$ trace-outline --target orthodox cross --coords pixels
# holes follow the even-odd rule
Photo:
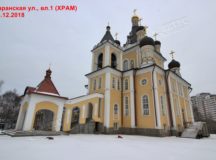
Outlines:
[[[140,23],[139,25],[141,26],[141,22],[143,20],[142,17],[139,19],[139,23]]]
[[[134,9],[133,12],[135,16],[136,14],[137,9]]]
[[[148,26],[144,26],[145,30],[146,34],[147,32]]]
[[[115,39],[117,40],[118,33],[115,33]]]
[[[176,53],[172,50],[170,54],[172,58],[173,60],[174,58],[174,53]]]
[[[158,33],[156,33],[152,36],[155,38],[155,42],[157,39]]]
[[[51,63],[49,63],[49,69],[51,69]]]

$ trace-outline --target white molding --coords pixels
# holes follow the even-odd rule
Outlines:
[[[116,70],[109,67],[105,68],[104,68],[93,73],[90,73],[90,75],[86,75],[87,78],[92,78],[100,75],[104,73],[104,74],[108,72],[109,72],[117,76],[121,76],[121,72]]]
[[[81,97],[76,98],[69,100],[66,101],[65,104],[73,104],[78,103],[82,101],[88,100],[94,98],[104,98],[104,95],[102,94],[96,93],[95,93]]]

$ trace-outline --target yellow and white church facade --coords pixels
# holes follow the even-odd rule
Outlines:
[[[190,96],[191,86],[187,81],[182,78],[180,71],[180,63],[173,59],[169,64],[166,70],[164,64],[166,60],[160,51],[161,46],[161,42],[152,38],[147,36],[145,27],[139,24],[139,17],[135,15],[131,17],[132,27],[125,44],[121,46],[120,41],[114,39],[111,33],[110,26],[106,26],[106,33],[102,39],[92,50],[92,59],[91,72],[85,75],[88,79],[88,84],[86,87],[88,91],[87,95],[82,96],[70,99],[60,96],[51,79],[51,69],[47,70],[44,80],[36,87],[27,87],[24,93],[18,118],[16,126],[16,130],[25,131],[44,130],[55,131],[62,131],[70,133],[92,133],[115,134],[115,133],[141,135],[160,136],[164,136],[175,135],[182,132],[187,125],[194,122],[193,114],[190,102]]]

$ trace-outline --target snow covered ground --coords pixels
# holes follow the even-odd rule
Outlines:
[[[49,140],[44,137],[22,137],[12,138],[8,136],[0,136],[0,160],[71,160],[216,160],[216,135],[211,135],[211,137],[197,140],[198,139],[188,139],[173,137],[158,138],[154,137],[136,136],[127,136],[123,135],[123,139],[118,139],[116,135],[72,135],[68,136],[58,136],[54,137],[54,140]]]

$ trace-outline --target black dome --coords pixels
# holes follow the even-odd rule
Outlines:
[[[154,40],[152,38],[145,36],[140,42],[140,47],[147,45],[153,45],[154,47],[155,43]]]
[[[161,42],[157,40],[155,41],[155,45],[161,45]]]
[[[144,26],[140,26],[138,27],[136,32],[141,31],[139,30],[144,30],[146,28]]]
[[[121,44],[119,40],[115,40],[114,42],[119,45]]]
[[[175,68],[177,68],[175,67],[180,68],[180,63],[177,61],[173,59],[168,65],[169,70],[170,69]]]

